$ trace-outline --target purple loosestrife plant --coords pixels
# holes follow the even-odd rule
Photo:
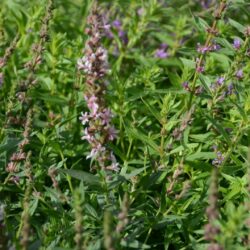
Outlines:
[[[82,139],[87,141],[91,147],[91,151],[86,158],[96,161],[96,166],[104,170],[112,170],[117,171],[119,170],[117,161],[112,151],[108,147],[108,143],[114,140],[117,136],[117,132],[111,122],[113,115],[110,109],[106,107],[105,95],[106,93],[106,85],[104,78],[108,70],[107,50],[102,47],[101,39],[105,31],[105,26],[103,22],[103,17],[99,14],[97,6],[95,4],[91,14],[88,18],[88,28],[86,29],[86,33],[89,37],[86,43],[84,51],[84,55],[77,63],[78,69],[84,73],[86,81],[86,89],[84,97],[89,111],[81,114],[80,120],[85,127],[83,133]],[[115,26],[120,26],[120,22],[115,22]]]

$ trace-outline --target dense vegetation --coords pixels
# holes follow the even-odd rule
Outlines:
[[[229,250],[250,249],[250,14],[250,0],[116,0],[112,1],[76,0],[0,0],[0,231],[0,249],[45,250],[151,249],[186,250],[190,249]]]

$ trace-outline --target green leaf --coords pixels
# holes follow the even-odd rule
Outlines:
[[[37,92],[33,92],[31,95],[32,98],[37,99],[43,100],[49,103],[62,104],[67,104],[67,102],[66,98],[65,98],[61,96],[56,95],[52,95],[49,93],[39,93],[36,91]]]
[[[9,138],[5,144],[0,145],[0,153],[2,153],[10,150],[15,148],[18,144],[20,141],[21,140],[13,139]]]
[[[155,229],[159,229],[165,227],[167,225],[176,221],[180,221],[186,217],[184,215],[180,216],[176,215],[167,215],[166,217],[159,221],[154,226]]]
[[[181,79],[177,73],[174,73],[168,72],[168,76],[171,83],[174,87],[180,88],[181,86]]]
[[[191,69],[195,69],[195,62],[192,60],[184,58],[180,58],[180,59],[182,62],[184,66],[185,67]]]
[[[142,98],[141,98],[143,102],[146,106],[148,109],[152,114],[159,122],[160,124],[161,122],[161,117],[160,112],[159,112],[154,108],[155,107],[151,105],[146,101]]]
[[[33,199],[30,203],[29,212],[31,216],[33,215],[35,211],[38,206],[39,199],[37,198],[35,199]]]
[[[170,154],[178,153],[184,150],[184,148],[181,144],[181,146],[179,146],[171,151]],[[191,149],[194,148],[198,147],[200,145],[197,143],[190,143],[186,145],[187,147]]]
[[[201,160],[201,159],[205,160],[210,159],[214,159],[216,156],[217,155],[213,152],[197,152],[195,153],[190,155],[186,157],[186,160],[190,161],[197,160]]]
[[[149,166],[147,166],[145,167],[136,169],[132,171],[128,174],[126,173],[121,175],[123,176],[128,180],[135,176],[136,176],[147,169]]]
[[[90,186],[101,187],[102,187],[101,181],[100,178],[87,172],[79,170],[67,169],[62,169],[58,171],[60,171],[66,174],[67,174],[72,177],[82,181],[86,184]]]
[[[145,143],[145,144],[150,146],[155,152],[158,152],[158,147],[156,143],[150,138],[137,129],[126,126],[125,128],[128,135],[132,137],[133,138],[138,139]]]
[[[205,88],[208,93],[212,94],[209,85],[210,87],[211,83],[209,77],[205,76],[201,74],[199,74],[199,78],[203,87]]]
[[[139,249],[148,249],[152,248],[151,246],[144,244],[136,240],[130,241],[132,240],[128,240],[124,239],[121,242],[121,246],[126,247],[126,249],[130,248]]]
[[[242,25],[236,21],[230,18],[229,17],[228,21],[232,26],[236,28],[239,32],[244,33],[245,29],[245,26]]]
[[[239,112],[245,122],[249,121],[248,120],[248,118],[246,114],[244,109],[236,102],[234,100],[230,99],[231,102],[235,105]]]
[[[190,134],[189,137],[192,138],[197,141],[202,142],[208,142],[206,141],[210,138],[208,137],[211,137],[211,133],[209,132],[210,133],[200,134]]]
[[[98,219],[98,215],[96,211],[93,206],[92,207],[89,203],[85,203],[87,204],[84,204],[84,208],[85,208],[87,213],[88,213],[93,217],[97,219]]]
[[[199,30],[203,32],[206,31],[206,30],[209,26],[207,22],[201,18],[196,16],[194,16],[194,22],[196,26]]]
[[[231,141],[230,138],[224,128],[216,121],[215,120],[215,119],[210,116],[205,114],[205,115],[207,118],[217,130],[223,137],[227,142],[230,146],[231,145]]]

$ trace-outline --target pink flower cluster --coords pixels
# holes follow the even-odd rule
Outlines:
[[[87,157],[87,159],[94,159],[98,161],[99,165],[103,168],[110,170],[118,171],[119,170],[117,161],[113,153],[109,151],[105,145],[109,142],[114,140],[117,136],[117,131],[111,123],[111,118],[112,120],[113,115],[110,109],[101,107],[98,103],[98,98],[93,95],[89,97],[85,96],[85,99],[87,103],[88,109],[89,107],[89,112],[81,113],[80,119],[83,125],[88,125],[84,130],[82,138],[83,140],[87,140],[90,145],[92,149],[90,153]],[[110,162],[109,166],[106,166],[106,162]]]
[[[96,162],[100,169],[117,171],[119,170],[117,161],[112,151],[108,147],[108,143],[114,140],[117,136],[117,132],[111,122],[113,116],[111,110],[106,107],[105,97],[106,89],[106,85],[104,78],[108,69],[107,51],[101,46],[101,39],[104,33],[105,25],[103,22],[103,18],[99,13],[96,6],[92,9],[92,13],[88,18],[88,28],[86,29],[86,33],[89,37],[86,43],[84,51],[84,56],[78,60],[77,65],[79,71],[83,71],[86,81],[85,101],[86,101],[89,112],[82,113],[80,119],[82,123],[85,127],[83,133],[82,139],[87,141],[91,147],[91,151],[86,158]]]
[[[92,50],[88,49],[86,55],[79,59],[78,60],[77,64],[78,68],[78,70],[83,70],[85,74],[93,75],[93,77],[102,77],[105,75],[108,68],[107,53],[107,52],[104,48],[100,47],[94,52]],[[97,61],[100,64],[96,65]]]

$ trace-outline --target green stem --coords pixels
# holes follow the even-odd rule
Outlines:
[[[69,187],[71,191],[72,194],[74,191],[71,180],[71,175],[70,177],[67,173],[66,177],[69,185]],[[64,162],[63,165],[65,169],[69,169],[67,168],[67,164],[66,164],[64,156],[61,150],[60,149],[60,154],[61,158],[63,161]]]

